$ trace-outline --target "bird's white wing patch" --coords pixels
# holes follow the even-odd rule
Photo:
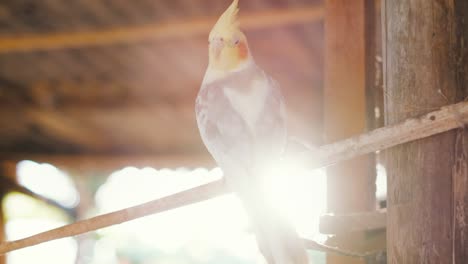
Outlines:
[[[248,91],[241,91],[235,87],[224,87],[224,91],[226,96],[230,102],[235,111],[239,113],[241,117],[245,120],[250,129],[254,128],[255,124],[263,110],[265,101],[267,96],[269,87],[267,82],[258,80],[254,80],[252,83],[252,88]]]

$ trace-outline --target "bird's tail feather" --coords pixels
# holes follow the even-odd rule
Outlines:
[[[286,218],[279,213],[276,209],[271,207],[264,199],[258,197],[247,198],[251,195],[241,195],[241,199],[251,219],[255,232],[259,249],[269,264],[309,264],[304,244],[296,232],[293,226],[288,222]]]

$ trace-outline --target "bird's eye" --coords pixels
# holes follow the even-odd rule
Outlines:
[[[237,40],[233,43],[236,45],[238,45],[240,41],[241,40]]]

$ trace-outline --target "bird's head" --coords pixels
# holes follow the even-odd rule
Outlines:
[[[220,17],[210,33],[209,38],[209,67],[215,70],[226,72],[235,70],[245,63],[251,58],[248,47],[247,40],[245,36],[239,27],[238,14],[238,0],[234,0],[227,10]]]

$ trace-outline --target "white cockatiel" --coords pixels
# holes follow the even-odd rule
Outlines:
[[[209,35],[209,63],[196,102],[196,117],[201,136],[207,148],[222,170],[227,184],[240,198],[253,224],[260,250],[269,264],[308,264],[306,252],[303,244],[294,229],[278,211],[271,204],[267,203],[262,190],[262,182],[267,181],[269,175],[275,171],[275,164],[278,164],[286,146],[287,138],[284,106],[282,97],[277,83],[255,64],[250,52],[246,37],[240,30],[237,15],[239,1],[235,0],[219,19]]]

